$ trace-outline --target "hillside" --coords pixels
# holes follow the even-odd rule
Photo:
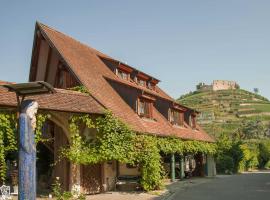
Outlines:
[[[216,136],[221,133],[230,134],[236,130],[243,119],[254,120],[261,120],[267,126],[269,126],[270,118],[270,101],[266,98],[254,93],[249,92],[241,89],[236,89],[234,90],[227,90],[196,92],[181,96],[177,101],[182,104],[195,109],[201,112],[200,116],[198,118],[198,122],[211,134]]]

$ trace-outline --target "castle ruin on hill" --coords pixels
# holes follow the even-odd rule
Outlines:
[[[199,83],[197,86],[197,91],[212,91],[225,90],[229,90],[238,89],[239,87],[239,86],[236,81],[220,80],[214,80],[211,85],[208,85],[204,83]]]

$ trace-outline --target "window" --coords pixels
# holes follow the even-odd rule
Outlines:
[[[141,79],[136,79],[138,80],[138,84],[141,86],[145,87],[146,85],[146,81]]]
[[[54,86],[58,88],[71,88],[76,86],[79,85],[75,78],[73,77],[67,69],[66,67],[61,64],[58,65],[57,73]]]
[[[190,126],[194,129],[196,129],[196,115],[192,115],[194,114],[190,115]]]
[[[155,84],[154,84],[150,82],[148,82],[148,88],[152,90],[155,90]]]
[[[183,126],[184,122],[184,113],[174,109],[171,109],[169,114],[169,118],[170,122],[174,125],[181,126]]]
[[[118,69],[117,72],[118,77],[119,77],[125,80],[129,80],[129,74],[128,73]]]
[[[152,118],[152,102],[148,100],[144,99],[143,100],[142,98],[138,100],[138,114],[143,117],[150,118]]]

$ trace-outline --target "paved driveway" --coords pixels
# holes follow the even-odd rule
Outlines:
[[[238,175],[226,176],[219,176],[211,181],[196,185],[188,187],[182,187],[177,190],[177,192],[170,196],[168,199],[178,200],[270,200],[270,172],[262,172],[260,173],[250,173]]]

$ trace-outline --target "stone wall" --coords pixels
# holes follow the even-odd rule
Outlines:
[[[237,89],[237,83],[235,81],[219,80],[214,80],[212,85],[213,87],[213,91],[222,90]]]

